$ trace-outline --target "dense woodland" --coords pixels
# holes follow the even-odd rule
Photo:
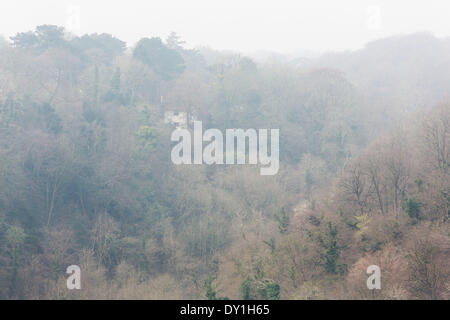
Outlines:
[[[440,39],[425,33],[378,40],[357,51],[325,54],[313,59],[295,58],[256,60],[237,53],[221,52],[208,48],[186,49],[182,40],[173,32],[167,39],[145,38],[132,47],[109,34],[71,35],[59,26],[43,25],[0,41],[0,299],[432,299],[450,299],[450,171],[450,39]],[[165,111],[182,111],[194,115],[208,128],[280,128],[280,171],[275,176],[261,176],[254,165],[173,165],[170,159],[172,124],[163,122]],[[73,264],[82,267],[82,290],[66,289],[66,267]],[[367,290],[367,266],[379,265],[382,277],[382,290]]]

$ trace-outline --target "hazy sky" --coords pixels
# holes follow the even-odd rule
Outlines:
[[[361,47],[368,41],[385,36],[423,31],[429,31],[438,36],[450,36],[450,0],[444,0],[391,0],[387,1],[375,0],[312,0],[308,1],[266,0],[166,0],[162,1],[146,0],[109,1],[91,0],[41,0],[37,1],[9,0],[0,2],[0,34],[9,37],[17,32],[30,30],[41,24],[55,24],[64,26],[77,34],[106,32],[126,41],[131,45],[142,37],[158,36],[165,38],[171,31],[175,31],[187,42],[188,46],[207,45],[217,49],[228,49],[246,52],[266,50],[288,53],[306,49],[316,51],[353,49]]]

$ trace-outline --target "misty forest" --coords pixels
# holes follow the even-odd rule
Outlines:
[[[278,54],[251,56],[205,47],[189,49],[175,32],[164,39],[156,37],[143,38],[132,46],[107,33],[76,36],[57,26],[44,24],[9,38],[0,38],[0,299],[431,299],[450,299],[450,169],[450,39],[423,33],[389,37],[367,43],[361,50],[330,52],[313,57],[291,56]],[[180,123],[175,121],[177,115],[186,118],[185,127],[191,128],[191,119],[201,120],[204,128],[279,128],[280,163],[277,175],[260,175],[258,165],[174,165],[171,160],[171,133]],[[80,266],[82,290],[67,290],[67,266]],[[372,264],[381,268],[381,290],[367,290],[367,269]]]

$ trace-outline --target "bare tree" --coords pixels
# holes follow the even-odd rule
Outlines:
[[[423,123],[427,150],[433,159],[434,163],[434,167],[438,169],[443,174],[447,174],[448,170],[450,155],[450,104],[439,106],[437,111],[427,118]]]
[[[370,191],[371,186],[364,171],[360,162],[359,161],[350,165],[347,169],[341,181],[340,185],[344,194],[345,199],[351,203],[356,204],[361,214],[365,212],[367,208],[367,202]]]

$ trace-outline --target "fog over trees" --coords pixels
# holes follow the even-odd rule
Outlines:
[[[42,25],[0,41],[0,299],[424,299],[450,299],[450,178],[450,39],[422,33],[379,39],[356,51],[326,53],[317,57],[288,56],[269,59],[257,59],[229,51],[225,52],[207,48],[187,49],[182,39],[172,32],[167,39],[145,37],[132,46],[109,34],[72,35],[60,26]],[[275,176],[261,176],[256,165],[173,165],[170,155],[173,144],[169,139],[176,125],[165,119],[168,111],[187,115],[187,128],[192,117],[202,121],[204,128],[280,129],[280,169]],[[382,290],[366,289],[367,269],[371,264],[381,266]],[[80,265],[83,290],[67,290],[67,266]]]

